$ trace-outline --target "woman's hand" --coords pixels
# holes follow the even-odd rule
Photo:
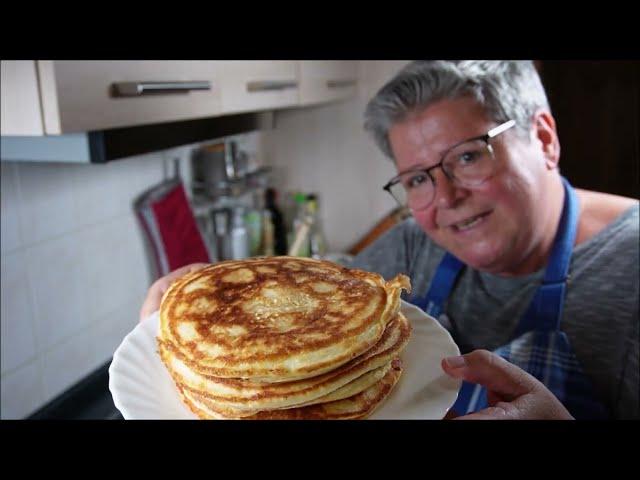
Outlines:
[[[531,419],[574,419],[560,402],[540,381],[527,372],[508,362],[501,357],[486,350],[476,350],[463,356],[449,357],[442,360],[442,368],[448,375],[485,386],[487,390],[487,395],[489,407],[468,415],[458,417],[454,419],[514,419],[518,420]]]
[[[154,312],[159,309],[162,297],[172,283],[177,279],[187,274],[209,265],[206,263],[195,263],[177,269],[167,275],[156,280],[149,289],[145,300],[141,308],[140,315],[140,321],[141,321]]]

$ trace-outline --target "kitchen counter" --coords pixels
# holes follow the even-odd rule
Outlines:
[[[79,382],[27,418],[33,420],[124,420],[121,414],[115,407],[108,386],[109,377],[108,370],[111,360]]]

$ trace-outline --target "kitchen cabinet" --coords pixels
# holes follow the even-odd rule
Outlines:
[[[221,72],[222,94],[222,110],[225,114],[291,107],[297,106],[299,97],[299,88],[298,67],[296,61],[215,61]]]
[[[189,61],[36,61],[39,76],[45,134],[61,134],[191,119],[219,115],[221,111],[219,72],[217,62]]]
[[[35,61],[1,61],[0,66],[0,102],[1,112],[0,133],[4,135],[43,135],[44,133],[37,75]]]
[[[303,106],[346,99],[354,95],[357,87],[357,61],[299,61],[300,90],[299,105]]]
[[[309,60],[305,61],[239,61],[217,62],[221,64],[222,100],[222,113],[232,113],[303,106],[346,99],[355,94],[357,83],[357,61],[322,61]]]
[[[355,93],[358,61],[147,61],[2,61],[2,161],[39,161],[99,163],[187,144],[241,132],[263,122],[262,117],[278,109],[301,107],[344,99]]]
[[[83,61],[2,61],[2,135],[59,135],[179,121],[316,104],[344,99],[354,94],[357,82],[357,61]]]

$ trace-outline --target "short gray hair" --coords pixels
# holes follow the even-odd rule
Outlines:
[[[513,119],[521,134],[526,134],[529,130],[529,124],[535,111],[541,108],[550,112],[548,101],[539,76],[532,61],[473,61],[415,61],[406,66],[371,99],[366,108],[364,129],[372,135],[376,143],[385,155],[393,159],[388,133],[393,125],[404,120],[412,113],[421,111],[431,104],[440,100],[471,96],[479,102],[494,121],[500,123]]]

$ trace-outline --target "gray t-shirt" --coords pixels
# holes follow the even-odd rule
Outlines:
[[[640,418],[639,395],[640,388],[639,371],[639,259],[640,255],[639,208],[637,204],[627,210],[602,231],[574,249],[560,327],[566,334],[585,373],[593,384],[596,397],[606,405],[616,419]],[[508,343],[520,319],[528,307],[544,275],[544,268],[530,275],[506,278],[465,267],[460,275],[444,309],[447,316],[440,321],[451,333],[463,353],[478,348],[493,350]],[[445,251],[431,241],[411,217],[387,232],[354,259],[352,267],[377,272],[387,280],[401,272],[411,277],[412,296],[424,297],[438,265]]]

